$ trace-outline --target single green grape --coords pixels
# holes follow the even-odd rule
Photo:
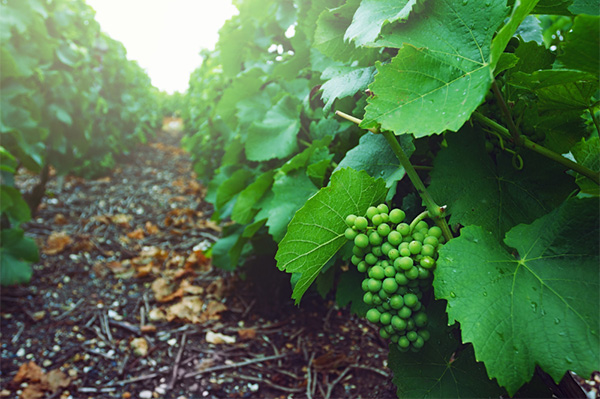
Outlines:
[[[394,267],[398,270],[402,270],[406,271],[411,269],[413,267],[414,263],[413,259],[411,257],[405,256],[406,257],[401,257],[394,260]]]
[[[435,247],[429,244],[423,244],[422,247],[420,254],[424,256],[428,256],[431,257],[434,255],[435,251]]]
[[[377,211],[378,209],[379,213],[388,213],[389,211],[389,209],[387,205],[383,203],[377,206]]]
[[[388,254],[390,250],[394,249],[394,245],[393,247],[389,242],[385,241],[381,246],[382,253],[386,255]]]
[[[417,267],[418,271],[419,274],[417,279],[424,280],[428,279],[431,275],[431,274],[429,271],[429,270],[423,268],[419,266]]]
[[[404,295],[404,301],[405,305],[411,308],[412,308],[418,303],[418,299],[416,295],[412,293],[407,293],[409,294]]]
[[[382,288],[382,289],[379,290],[378,295],[384,302],[388,300],[390,295],[389,294],[389,293]]]
[[[391,230],[387,236],[387,239],[390,244],[396,247],[397,247],[401,244],[402,240],[402,236],[398,231],[394,230],[392,232]]]
[[[416,327],[415,323],[412,317],[407,319],[407,325],[406,329],[409,331],[413,331],[417,328]]]
[[[362,261],[362,258],[354,255],[351,258],[351,263],[356,266]]]
[[[370,244],[374,246],[378,246],[382,244],[383,240],[382,236],[375,231],[374,231],[369,234],[369,240]]]
[[[424,327],[427,323],[428,319],[426,313],[421,311],[412,316],[416,326],[420,328],[420,327]]]
[[[402,236],[406,236],[410,234],[410,226],[406,223],[401,223],[397,225],[396,230],[402,234]]]
[[[367,247],[368,248],[361,248],[354,246],[353,246],[352,250],[353,254],[360,257],[365,257],[363,256],[371,250]]]
[[[362,281],[361,286],[362,290],[366,292],[369,291],[368,287],[368,283],[369,279],[367,278]]]
[[[384,268],[385,276],[388,277],[394,277],[396,274],[396,270],[393,266],[389,266],[389,265]]]
[[[391,320],[391,324],[395,330],[400,331],[401,331],[405,330],[407,326],[407,322],[403,319],[397,315],[394,315]]]
[[[372,305],[373,303],[373,294],[370,292],[366,292],[363,296],[363,302],[368,305]]]
[[[408,319],[412,314],[412,310],[408,307],[407,306],[403,306],[402,308],[398,310],[398,316],[404,319]]]
[[[401,336],[398,341],[398,345],[401,349],[405,349],[409,347],[410,345],[410,341],[405,337],[407,336]]]
[[[378,323],[380,319],[381,315],[381,314],[377,309],[373,308],[372,308],[367,311],[366,316],[367,320],[372,323]]]
[[[365,261],[361,261],[357,266],[357,270],[361,273],[363,273],[367,272],[368,268],[368,266],[366,262]]]
[[[436,226],[432,226],[429,230],[428,233],[429,236],[433,236],[439,239],[442,235],[442,231],[440,227]]]
[[[405,218],[405,212],[400,209],[395,208],[390,211],[389,214],[390,221],[394,224],[398,224],[402,222]]]
[[[358,234],[359,233],[350,227],[345,230],[345,238],[348,240],[354,240]]]
[[[393,261],[401,256],[398,250],[394,248],[393,248],[387,254],[390,260]]]
[[[396,343],[398,342],[399,338],[400,337],[396,334],[393,334],[390,338],[391,342]]]
[[[373,279],[372,278],[368,280],[368,290],[371,292],[376,293],[380,291],[382,284],[381,280]]]
[[[423,242],[423,244],[430,245],[435,248],[438,246],[439,242],[439,240],[434,236],[429,235],[427,236],[426,236]],[[389,238],[388,239],[389,241]]]
[[[366,217],[372,220],[373,216],[374,216],[380,213],[379,212],[378,210],[375,206],[371,206],[367,209],[366,213]]]
[[[345,222],[349,227],[353,227],[357,216],[353,214],[351,214],[346,217]]]
[[[422,267],[425,269],[430,270],[434,268],[436,263],[434,259],[430,256],[425,256],[423,257],[422,257],[419,263],[421,267]]]
[[[383,223],[383,219],[380,214],[375,214],[371,219],[373,223],[374,226],[377,226]]]
[[[406,277],[404,273],[397,273],[394,278],[398,284],[400,286],[404,286],[408,284],[409,282],[408,278]]]
[[[380,236],[384,237],[388,235],[391,231],[391,230],[390,226],[386,223],[380,223],[377,228],[377,232]]]
[[[418,334],[425,342],[429,340],[430,338],[430,332],[427,330],[420,330],[419,329]]]
[[[375,246],[371,248],[371,251],[373,255],[379,258],[380,257],[384,254],[383,253],[381,249],[381,246]]]
[[[377,295],[373,295],[373,305],[380,306],[383,302],[383,300]]]
[[[382,286],[385,291],[390,294],[391,294],[395,293],[398,288],[398,284],[395,280],[395,279],[391,277],[388,277],[383,280]]]
[[[418,336],[417,332],[415,331],[410,331],[406,334],[406,338],[410,341],[413,342],[417,340]]]
[[[355,228],[359,230],[365,230],[368,226],[368,221],[365,217],[359,216],[360,217],[356,217],[354,224]]]
[[[389,339],[390,337],[390,335],[384,328],[380,328],[379,333],[381,337],[385,339]]]
[[[419,231],[420,230],[424,229],[428,229],[429,227],[426,221],[422,220],[415,225],[415,230]]]
[[[409,244],[409,249],[411,253],[411,254],[415,255],[420,253],[422,248],[422,246],[421,242],[417,241],[411,241]],[[367,240],[367,246],[368,244],[368,238]],[[356,241],[355,239],[355,243],[356,245]]]
[[[414,231],[412,235],[413,240],[418,242],[421,243],[422,243],[425,238],[425,235],[417,231]]]
[[[376,265],[371,268],[368,275],[371,278],[382,280],[385,278],[385,272],[383,267],[379,266]]]
[[[381,305],[384,310],[387,311],[391,310],[391,307],[388,302],[384,301]]]
[[[365,234],[361,233],[354,238],[354,245],[360,248],[366,248],[369,244],[369,239]]]
[[[390,324],[392,317],[392,315],[388,312],[386,312],[381,314],[379,322],[383,325],[386,325]]]
[[[418,336],[412,343],[413,347],[417,349],[421,349],[424,345],[424,340],[422,337]]]
[[[380,213],[380,215],[384,223],[390,222],[389,221],[389,215],[386,213]]]
[[[399,252],[402,257],[410,257],[412,254],[409,249],[407,245],[406,247],[402,248],[399,249]],[[404,243],[407,244],[408,246],[408,243]]]
[[[412,268],[406,271],[405,272],[406,277],[410,280],[416,280],[419,276],[419,272],[417,267],[413,266]],[[418,281],[416,284],[418,285]]]
[[[372,253],[370,253],[365,256],[365,260],[367,264],[371,265],[375,265],[377,263],[378,259],[379,258]]]
[[[390,302],[389,302],[392,309],[398,310],[404,306],[403,296],[399,295],[395,295],[390,298]]]

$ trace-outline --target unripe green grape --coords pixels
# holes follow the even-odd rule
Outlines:
[[[370,244],[374,246],[378,246],[382,244],[383,240],[382,236],[375,231],[374,231],[369,234],[369,240]]]
[[[428,233],[428,228],[423,228],[425,229],[418,230],[419,233],[423,235],[423,237],[427,237]]]
[[[442,235],[442,231],[440,227],[436,226],[432,226],[428,231],[428,235],[431,236],[433,236],[439,239]]]
[[[380,280],[374,279],[373,280],[372,278],[368,280],[368,289],[370,292],[377,293],[381,288],[382,283]]]
[[[430,270],[433,269],[435,266],[435,260],[430,256],[425,256],[423,257],[422,257],[419,263],[422,268]]]
[[[397,225],[396,230],[402,234],[402,236],[406,236],[410,234],[410,226],[406,223],[401,223]]]
[[[392,266],[388,266],[384,268],[384,272],[386,277],[394,277],[396,274],[396,269]]]
[[[348,240],[354,240],[358,234],[359,233],[350,227],[345,230],[345,238]]]
[[[403,242],[409,243],[413,241],[412,235],[405,235],[407,236],[403,236]]]
[[[410,331],[406,334],[406,338],[410,341],[413,342],[417,340],[418,336],[417,332],[415,331]]]
[[[388,255],[389,259],[393,261],[401,256],[398,250],[394,248],[390,250],[387,255]]]
[[[368,269],[368,266],[366,262],[365,261],[361,261],[357,266],[357,270],[361,273],[365,273]]]
[[[350,226],[348,227],[353,227],[357,216],[353,214],[351,214],[347,216],[345,220],[346,225]]]
[[[351,258],[351,263],[356,266],[362,261],[362,258],[354,255]]]
[[[430,276],[430,272],[426,269],[423,268],[419,266],[417,267],[418,271],[419,275],[418,274],[418,279],[423,280],[425,280],[429,278]]]
[[[422,309],[423,307],[422,303],[420,302],[418,302],[416,306],[413,309],[414,312],[416,312]]]
[[[428,229],[429,227],[426,221],[422,220],[415,225],[415,229],[418,231],[424,229]]]
[[[396,334],[393,334],[390,338],[391,342],[396,343],[397,343],[400,337]]]
[[[412,314],[412,310],[408,307],[407,306],[403,306],[402,308],[398,310],[398,316],[404,319],[408,319],[411,315]]]
[[[368,221],[365,217],[359,216],[360,217],[356,217],[354,224],[355,228],[359,230],[363,230],[367,228],[368,226]]]
[[[403,319],[397,315],[394,315],[391,320],[391,324],[393,328],[397,331],[403,331],[405,330],[407,326],[407,322]]]
[[[380,215],[384,223],[387,223],[389,220],[389,215],[386,213],[381,213]]]
[[[377,208],[373,206],[371,206],[367,209],[366,214],[367,218],[371,219],[372,221],[373,216],[374,216],[380,213],[379,212]]]
[[[389,295],[383,288],[379,290],[378,295],[383,301],[387,301],[388,300],[390,295]]]
[[[399,252],[402,257],[410,257],[412,254],[409,249],[408,247],[408,243],[406,242],[407,246],[399,249]]]
[[[387,205],[383,203],[377,206],[377,211],[378,209],[379,213],[388,213],[389,211],[389,209]]]
[[[367,246],[367,248],[362,248],[354,246],[353,246],[352,250],[353,254],[360,257],[364,257],[366,253],[370,252],[370,250]]]
[[[414,322],[417,327],[424,327],[427,323],[428,319],[426,313],[424,312],[417,312],[413,317]]]
[[[387,311],[391,310],[392,309],[389,303],[387,302],[383,302],[381,305],[384,310]]]
[[[382,253],[386,255],[388,254],[390,250],[394,249],[394,245],[393,247],[389,242],[385,241],[381,246]]]
[[[377,214],[378,215],[374,215],[371,219],[374,226],[377,226],[383,223],[383,217],[382,219],[381,215]]]
[[[412,235],[413,240],[418,242],[421,243],[422,243],[425,237],[425,235],[417,231],[414,231]]]
[[[412,268],[406,271],[405,272],[405,276],[410,280],[416,280],[419,276],[419,272],[417,267],[413,266]],[[417,284],[418,286],[418,283]]]
[[[373,295],[373,305],[379,306],[382,305],[383,301],[378,295]]]
[[[404,305],[403,297],[400,295],[395,295],[390,298],[390,302],[389,302],[392,309],[398,310],[402,308]]]
[[[409,347],[410,345],[410,341],[405,337],[407,336],[401,336],[398,341],[398,345],[401,349],[405,349]]]
[[[403,297],[405,305],[411,308],[412,308],[418,303],[418,299],[416,295],[412,293],[408,293]]]
[[[390,336],[396,332],[391,324],[388,324],[383,327],[390,335]]]
[[[378,259],[373,253],[370,253],[365,256],[365,260],[367,264],[371,265],[375,265],[377,263]]]
[[[380,266],[376,265],[371,268],[368,275],[371,278],[382,280],[385,278],[385,273],[384,269]]]
[[[432,257],[434,255],[435,251],[435,247],[429,244],[424,244],[422,247],[421,252],[420,254],[424,256],[428,256]]]
[[[367,311],[366,316],[367,320],[372,323],[378,323],[380,319],[381,313],[376,309],[372,308]]]
[[[390,221],[394,224],[398,224],[402,222],[405,218],[405,212],[400,209],[395,208],[390,211],[389,214]]]
[[[360,248],[366,248],[369,244],[369,239],[365,234],[361,233],[357,235],[354,240],[354,245]]]
[[[390,226],[386,223],[381,223],[377,228],[377,232],[380,236],[384,237],[388,235],[391,231],[391,230]]]
[[[366,292],[369,291],[368,284],[369,278],[367,278],[362,281],[361,286],[362,290]]]
[[[389,333],[383,328],[380,328],[379,333],[381,337],[385,339],[389,339],[390,337]]]
[[[430,245],[435,248],[438,246],[439,242],[439,240],[434,236],[428,235],[428,237],[427,235],[423,241],[423,245],[424,244]],[[388,239],[389,241],[389,238]]]
[[[387,239],[390,244],[396,247],[397,247],[401,244],[402,240],[402,235],[397,231],[395,230],[391,230],[387,236]]]
[[[394,278],[400,287],[408,284],[409,282],[408,278],[406,277],[404,273],[397,273]]]
[[[383,280],[382,286],[386,293],[392,294],[395,293],[398,288],[398,284],[393,277],[388,277]]]
[[[421,242],[417,241],[411,241],[409,244],[409,248],[410,252],[414,255],[418,254],[421,252],[422,246]],[[355,242],[356,244],[356,239]]]
[[[386,312],[381,314],[379,322],[383,325],[389,325],[391,321],[392,317],[392,315],[388,312]]]
[[[416,327],[414,320],[412,318],[408,318],[406,322],[407,322],[406,330],[409,331],[413,331],[417,328]]]
[[[398,266],[397,267],[401,270],[405,271],[409,270],[413,267],[414,263],[412,258],[410,257],[399,257],[401,258],[397,258],[394,262],[394,267]]]
[[[372,247],[371,250],[372,254],[376,256],[376,257],[380,257],[383,256],[383,253],[381,249],[381,246],[374,246],[376,247]]]
[[[416,349],[421,349],[424,345],[424,341],[422,337],[418,336],[416,340],[413,343],[412,341],[412,346]]]
[[[418,334],[425,342],[429,340],[430,338],[430,332],[427,330],[420,330],[419,329]]]
[[[366,292],[363,296],[363,302],[368,305],[372,305],[373,303],[373,294],[370,292]]]

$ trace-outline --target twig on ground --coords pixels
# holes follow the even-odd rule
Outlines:
[[[307,369],[307,381],[306,394],[308,399],[312,399],[313,388],[312,384],[312,380],[311,365],[315,355],[315,353],[313,352],[308,362]]]
[[[115,320],[108,318],[108,323],[126,330],[133,333],[137,335],[141,335],[141,331],[140,328],[136,326],[126,322],[123,322]]]
[[[282,386],[274,383],[268,379],[251,376],[234,373],[229,375],[234,378],[238,378],[244,380],[254,381],[256,382],[263,383],[275,389],[290,393],[298,393],[304,391],[304,388],[291,388]]]
[[[182,338],[180,343],[180,347],[176,357],[173,369],[172,377],[168,385],[169,390],[173,389],[174,386],[177,381],[179,367],[186,342],[186,337],[187,339],[186,333],[183,333]]]
[[[110,324],[109,326],[108,316],[107,312],[101,312],[100,316],[101,326],[104,328],[107,339],[112,343],[113,339],[112,334],[110,330]]]
[[[250,303],[246,308],[245,310],[240,317],[242,319],[244,319],[251,310],[255,304],[256,303],[256,299],[253,299]]]
[[[274,360],[291,355],[293,353],[285,353],[280,355],[268,356],[257,358],[241,362],[228,365],[222,365],[216,366],[199,371],[192,372],[185,374],[182,378],[184,379],[197,376],[203,374],[209,373],[215,371],[219,371],[224,370],[241,367],[251,364],[269,361],[270,360]]]
[[[386,371],[379,369],[363,365],[355,364],[350,366],[353,368],[357,368],[366,370],[374,372],[386,378],[388,378],[391,376]]]
[[[262,335],[263,340],[265,341],[272,346],[275,355],[279,355],[280,353],[276,346],[272,342],[266,335]],[[282,366],[281,360],[280,358],[277,362],[279,367],[281,368]]]
[[[124,372],[125,369],[129,360],[130,355],[128,352],[125,356],[125,357],[118,370],[118,374],[119,376],[123,376]]]
[[[57,321],[58,321],[63,319],[69,315],[77,309],[85,300],[85,298],[80,298],[72,307],[58,316],[53,319]]]
[[[324,395],[324,399],[328,399],[330,398],[334,388],[350,370],[351,370],[352,366],[347,366],[342,372],[332,383],[327,384],[327,391],[325,397]]]
[[[25,328],[25,324],[23,323],[18,322],[19,324],[19,328],[17,332],[13,337],[11,340],[12,343],[16,343],[23,332]]]

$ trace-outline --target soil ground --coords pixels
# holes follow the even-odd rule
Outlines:
[[[201,200],[206,190],[195,181],[187,154],[179,149],[179,131],[162,131],[150,144],[137,147],[110,175],[90,181],[75,177],[53,178],[47,186],[47,194],[35,217],[25,227],[28,234],[36,239],[41,250],[30,285],[1,289],[0,340],[1,344],[0,397],[28,398],[395,398],[390,371],[386,368],[387,346],[372,327],[332,301],[309,294],[297,308],[289,297],[289,277],[259,285],[252,283],[252,272],[232,273],[213,268],[204,253],[217,238],[221,227],[210,221],[211,206]],[[25,189],[35,185],[36,176],[20,175],[19,182]],[[274,267],[272,259],[255,259],[259,266]]]

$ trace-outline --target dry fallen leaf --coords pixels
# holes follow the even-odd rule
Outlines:
[[[161,321],[166,320],[166,315],[164,311],[162,309],[158,308],[152,308],[148,314],[148,319],[151,321]]]
[[[54,369],[47,373],[47,377],[49,386],[51,392],[55,392],[60,388],[65,388],[69,386],[71,379],[64,373],[58,369]]]
[[[245,340],[254,339],[256,336],[256,330],[253,328],[245,328],[247,329],[242,329],[238,330],[238,334],[240,338],[240,339]]]
[[[152,283],[151,288],[153,290],[155,297],[158,302],[168,302],[178,297],[183,296],[183,289],[179,288],[173,283],[166,280],[165,278],[159,277]]]
[[[215,344],[232,344],[236,342],[236,338],[232,336],[228,336],[220,333],[215,333],[209,330],[206,334],[206,340],[208,343]]]
[[[52,232],[48,238],[43,252],[48,255],[54,255],[59,253],[63,251],[68,245],[72,243],[72,240],[69,235],[64,232]]]
[[[148,343],[145,338],[141,337],[139,338],[134,338],[130,343],[131,348],[133,349],[133,353],[137,356],[141,357],[145,357],[148,353],[149,348]]]
[[[144,232],[145,231],[141,228],[139,228],[131,232],[127,233],[127,237],[133,239],[142,239],[145,237]]]
[[[41,381],[42,378],[45,377],[41,367],[40,367],[32,361],[27,362],[29,363],[23,363],[20,367],[12,381],[15,384],[19,384],[25,381],[29,381],[34,382]]]
[[[205,321],[201,313],[203,305],[204,304],[200,297],[196,296],[182,297],[182,301],[167,308],[166,315],[167,322],[176,319],[178,319],[195,323],[200,323]]]
[[[148,234],[151,235],[155,234],[159,232],[159,230],[158,226],[154,224],[149,221],[147,221],[145,225],[145,229]]]
[[[60,213],[59,213],[54,216],[54,224],[62,226],[68,223],[68,221],[64,214]]]
[[[131,228],[130,223],[133,218],[133,216],[131,215],[119,214],[113,216],[109,216],[112,223],[124,228]]]

